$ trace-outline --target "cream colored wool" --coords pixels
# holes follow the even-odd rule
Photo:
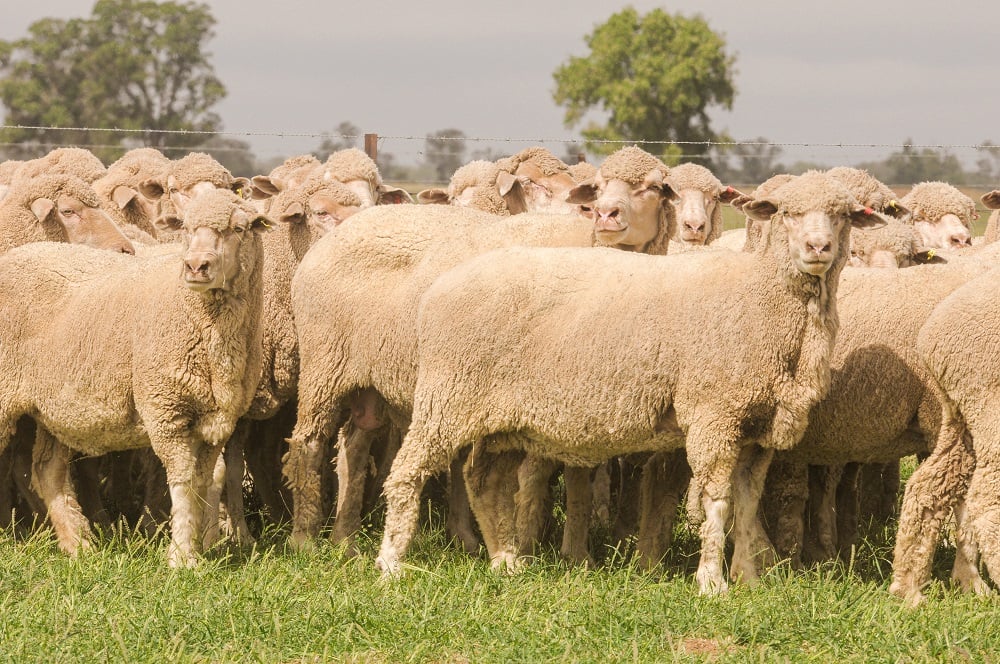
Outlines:
[[[1000,374],[996,365],[1000,352],[994,331],[1000,323],[1000,311],[996,296],[1000,283],[1000,272],[993,270],[957,289],[937,306],[921,328],[916,345],[917,354],[931,373],[933,387],[942,396],[939,413],[943,421],[933,453],[916,469],[905,490],[893,562],[893,580],[889,591],[917,604],[923,599],[923,588],[930,579],[932,561],[942,525],[953,511],[959,524],[957,553],[967,552],[968,566],[963,570],[953,570],[953,578],[963,589],[985,594],[992,591],[979,575],[973,548],[977,543],[990,578],[1000,578],[1000,545],[996,524],[1000,521],[1000,484],[997,436],[1000,426],[996,388]]]
[[[333,152],[324,163],[324,170],[329,176],[344,182],[352,180],[367,180],[374,188],[382,181],[375,162],[362,150],[355,148],[350,148]]]
[[[694,190],[699,191],[714,201],[709,222],[711,229],[703,244],[709,244],[720,237],[723,231],[722,210],[722,204],[719,199],[725,189],[721,181],[707,168],[698,164],[687,162],[671,167],[667,179],[672,188],[679,194],[683,190]],[[683,242],[680,236],[681,227],[677,228],[676,234],[672,239],[679,242]]]
[[[142,200],[135,197],[140,195],[140,185],[150,180],[163,182],[172,162],[156,148],[139,148],[129,151],[108,167],[106,173],[92,184],[101,201],[101,207],[126,233],[130,227],[139,230],[129,238],[142,242],[150,240],[156,242],[157,231],[152,224],[159,211],[159,206],[156,202],[146,206]],[[120,187],[124,187],[136,193],[124,208],[114,201],[115,192]]]
[[[911,223],[896,220],[886,216],[887,225],[873,230],[852,229],[851,238],[851,251],[856,260],[852,259],[851,264],[857,267],[874,267],[871,263],[872,257],[878,252],[888,252],[893,255],[896,267],[907,267],[915,262],[922,251],[920,237]]]
[[[711,515],[703,530],[703,557],[698,579],[704,593],[725,590],[721,562],[729,500],[736,506],[736,547],[733,575],[757,576],[750,559],[766,539],[754,524],[753,480],[769,462],[769,452],[755,453],[753,444],[779,450],[794,446],[805,427],[809,407],[825,393],[829,379],[827,364],[836,328],[836,283],[846,258],[849,222],[836,235],[837,257],[823,276],[806,275],[793,267],[785,223],[768,223],[766,242],[758,253],[701,252],[666,258],[596,250],[515,248],[478,257],[440,277],[422,298],[418,323],[418,370],[412,424],[384,487],[389,507],[379,563],[384,572],[395,572],[413,534],[422,484],[464,447],[476,443],[499,450],[517,448],[578,465],[595,465],[616,454],[683,447],[686,430],[688,456]],[[857,203],[825,176],[821,187],[804,177],[774,193],[776,203],[797,210],[809,196],[818,210],[835,210],[838,217],[854,213]],[[724,346],[686,343],[692,330],[707,331]],[[749,465],[736,471],[741,448]]]
[[[322,164],[313,154],[304,154],[287,158],[283,163],[277,166],[266,176],[254,176],[251,180],[253,189],[252,196],[255,200],[264,201],[262,209],[266,212],[270,206],[270,199],[282,190],[295,187],[315,172],[322,173]]]
[[[865,170],[851,167],[836,167],[826,170],[827,174],[841,182],[855,197],[859,203],[876,211],[882,212],[886,211],[890,204],[898,198],[892,190]]]
[[[469,207],[500,216],[510,216],[510,211],[507,204],[499,193],[496,181],[501,169],[496,163],[484,160],[475,160],[464,165],[457,169],[450,180],[448,188],[448,197],[452,200],[457,199],[468,187],[474,187],[475,191],[471,201]]]
[[[183,283],[184,251],[147,257],[131,257],[47,242],[13,250],[0,259],[0,284],[10,291],[0,302],[0,323],[6,343],[0,346],[0,365],[9,367],[0,406],[0,427],[10,434],[18,418],[29,413],[41,426],[34,484],[45,499],[62,549],[71,553],[88,546],[89,527],[81,515],[66,476],[68,448],[95,455],[114,450],[151,446],[166,468],[173,504],[169,561],[172,566],[193,564],[199,551],[201,515],[218,453],[238,418],[248,407],[259,375],[262,246],[257,231],[261,217],[230,191],[217,191],[191,202],[184,225],[190,234],[203,237],[203,225],[221,231],[226,240],[219,256],[225,288],[196,292]]]
[[[0,253],[29,242],[50,241],[67,242],[68,238],[65,228],[59,223],[50,221],[40,222],[31,210],[31,204],[36,200],[42,198],[57,201],[61,195],[72,196],[88,207],[99,207],[100,200],[91,186],[79,178],[69,175],[45,175],[27,179],[17,179],[11,186],[7,194],[0,202]]]
[[[105,174],[106,169],[103,163],[91,152],[83,148],[68,147],[55,149],[42,157],[24,162],[18,170],[15,177],[29,179],[42,175],[51,174],[64,174],[76,176],[88,183],[92,183]]]
[[[634,186],[641,184],[650,172],[658,169],[666,176],[669,171],[668,167],[659,159],[636,146],[622,148],[608,156],[602,163],[598,170],[605,179],[620,179]]]
[[[547,149],[541,146],[531,146],[509,157],[497,160],[497,164],[500,169],[512,173],[516,172],[518,166],[523,162],[530,161],[536,165],[544,175],[549,176],[564,172],[568,169],[567,165]]]
[[[25,162],[21,160],[7,160],[0,163],[0,185],[8,185],[11,183],[17,172]]]
[[[925,221],[933,223],[937,221],[947,214],[955,214],[967,228],[971,229],[972,223],[976,215],[974,201],[955,187],[945,182],[923,182],[916,185],[901,199],[901,203],[912,211],[914,221]]]
[[[748,195],[745,201],[733,203],[738,207],[753,200],[761,200],[766,198],[775,190],[795,179],[796,176],[788,174],[776,174],[763,182]],[[753,252],[760,241],[761,223],[746,216],[745,239],[742,251]]]
[[[502,218],[468,208],[432,205],[415,209],[382,208],[366,210],[343,223],[331,237],[318,241],[295,274],[292,297],[302,362],[299,390],[299,417],[284,470],[296,496],[292,541],[299,545],[318,532],[320,484],[318,451],[332,432],[332,410],[328,410],[329,398],[339,403],[362,388],[374,388],[398,412],[409,413],[413,379],[410,367],[415,353],[414,327],[417,297],[437,275],[464,259],[503,245],[588,246],[593,243],[593,221],[573,215],[523,214]],[[656,203],[655,218],[646,220],[655,236],[639,238],[640,244],[651,245],[654,238],[670,237],[659,232],[672,218],[663,199]],[[339,507],[349,501],[340,500],[334,537],[343,540],[357,530],[356,522],[342,517]],[[367,449],[358,452],[362,466],[355,460],[337,465],[362,471],[367,465]],[[341,477],[341,497],[358,495],[352,483]],[[338,303],[326,309],[310,303],[316,294],[325,292],[322,301]],[[484,162],[465,169],[470,174],[476,167],[496,173],[496,164]],[[629,212],[630,199],[624,201],[623,213]]]
[[[222,189],[230,189],[234,184],[236,180],[228,170],[222,164],[206,153],[192,152],[179,159],[173,161],[167,173],[167,177],[172,177],[177,188],[183,190],[200,182],[210,182],[216,187]]]
[[[597,172],[597,167],[589,162],[579,162],[568,167],[570,174],[577,183],[581,183],[593,179]]]
[[[776,456],[773,471],[769,475],[763,503],[768,522],[782,524],[768,532],[780,547],[778,556],[786,556],[798,565],[806,545],[806,562],[818,562],[850,551],[852,532],[846,526],[845,515],[820,514],[818,518],[836,518],[844,532],[837,537],[837,525],[824,523],[820,529],[835,533],[816,543],[804,538],[804,515],[809,494],[806,465],[840,465],[848,463],[886,463],[919,452],[929,451],[934,444],[940,420],[939,407],[929,376],[915,349],[919,329],[936,305],[961,285],[990,269],[1000,252],[999,246],[951,259],[948,264],[911,266],[903,270],[847,269],[841,277],[838,303],[841,325],[830,364],[832,377],[829,394],[810,412],[809,425],[798,446]]]

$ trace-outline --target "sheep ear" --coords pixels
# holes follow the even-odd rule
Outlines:
[[[744,194],[740,194],[740,195],[732,199],[729,203],[732,207],[741,210],[745,204],[752,200],[751,196]]]
[[[994,190],[985,194],[981,198],[981,200],[986,207],[993,210],[1000,209],[1000,190]]]
[[[664,180],[660,188],[661,192],[662,199],[665,201],[674,201],[679,199],[679,196],[676,192],[671,185]]]
[[[377,189],[377,205],[414,203],[413,197],[404,189],[383,184],[380,184]]]
[[[903,205],[898,200],[892,199],[885,205],[883,213],[896,219],[903,219],[911,215],[912,213],[910,209]]]
[[[40,221],[44,221],[49,215],[55,207],[55,203],[51,200],[46,198],[38,198],[31,202],[30,208],[35,217]]]
[[[257,175],[251,179],[252,191],[252,198],[256,200],[263,200],[277,195],[280,191],[280,187],[274,182],[270,176]]]
[[[446,190],[439,188],[430,188],[418,192],[417,197],[418,202],[426,204],[448,204],[448,195]]]
[[[306,216],[304,207],[300,201],[293,201],[282,211],[278,217],[278,221],[284,223],[301,223],[306,220]]]
[[[525,196],[524,186],[519,178],[505,171],[501,171],[497,177],[497,184],[498,190],[506,205],[511,215],[520,214],[527,211],[527,204]]]
[[[751,200],[743,205],[743,212],[752,219],[759,221],[765,221],[770,219],[778,210],[778,206],[766,199],[756,200]]]
[[[139,191],[147,198],[153,201],[159,200],[165,192],[164,188],[161,183],[160,183],[155,180],[146,180],[139,184]]]
[[[870,208],[859,206],[851,212],[848,216],[853,227],[866,230],[870,230],[888,225],[886,219],[881,215]]]
[[[731,186],[726,186],[719,195],[719,201],[724,204],[734,204],[733,202],[742,198],[746,195]]]
[[[922,264],[934,264],[945,263],[948,261],[943,257],[937,253],[936,249],[921,247],[913,252],[913,259],[915,263]]]
[[[230,187],[230,189],[240,197],[245,200],[250,200],[252,193],[252,185],[250,179],[243,177],[236,177]]]
[[[153,222],[153,226],[158,230],[165,231],[178,231],[182,229],[183,225],[183,220],[175,214],[163,214],[155,219]]]
[[[592,202],[597,199],[597,186],[592,180],[581,184],[569,190],[566,196],[566,202],[573,204],[584,204]]]
[[[130,187],[124,185],[120,185],[115,187],[112,192],[111,199],[119,209],[125,209],[128,205],[139,193],[138,191]]]
[[[253,219],[250,224],[249,229],[255,232],[261,233],[270,231],[273,225],[270,219],[266,215],[260,214]]]

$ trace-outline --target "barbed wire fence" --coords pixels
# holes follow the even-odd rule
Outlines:
[[[680,160],[702,158],[709,149],[721,154],[735,150],[748,150],[743,159],[763,158],[753,150],[772,150],[771,159],[779,159],[792,165],[813,164],[823,167],[868,163],[885,159],[887,152],[913,160],[940,159],[951,156],[967,167],[973,167],[985,157],[991,161],[992,182],[963,182],[964,186],[981,189],[995,189],[1000,179],[1000,146],[987,142],[977,144],[841,142],[798,142],[761,140],[703,141],[675,141],[636,139],[618,140],[590,140],[575,138],[444,135],[382,135],[374,133],[344,134],[333,132],[300,131],[177,130],[11,125],[0,125],[0,132],[13,131],[45,137],[59,131],[60,141],[30,138],[0,143],[0,151],[26,148],[44,150],[72,146],[96,150],[123,150],[147,145],[151,136],[161,137],[155,146],[169,156],[197,150],[214,153],[247,155],[260,165],[276,165],[286,157],[318,150],[323,142],[353,143],[378,161],[379,154],[397,164],[419,165],[439,157],[454,156],[455,152],[432,149],[429,145],[452,142],[481,147],[460,151],[464,159],[494,158],[515,152],[531,145],[542,145],[563,159],[578,153],[580,161],[586,159],[583,145],[637,145],[648,149],[665,146],[680,147]],[[265,140],[274,145],[287,145],[289,149],[283,153],[280,147],[272,150],[277,156],[261,160],[251,142]],[[204,139],[199,146],[169,144],[172,136],[188,138],[199,137]],[[92,142],[95,135],[122,136],[122,142]],[[79,141],[65,140],[65,135],[76,132],[82,134]],[[221,138],[236,142],[207,145],[211,140]],[[422,181],[431,184],[444,184],[440,180],[423,177]],[[312,141],[313,148],[302,150],[301,144]]]

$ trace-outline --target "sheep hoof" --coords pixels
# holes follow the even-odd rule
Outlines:
[[[316,547],[315,541],[307,535],[293,532],[289,540],[289,544],[292,550],[302,553],[308,553],[314,551]]]
[[[402,569],[399,560],[380,555],[376,558],[375,565],[377,569],[381,571],[381,580],[386,581],[402,577]]]
[[[912,585],[898,580],[894,580],[889,587],[889,593],[903,600],[903,604],[911,608],[915,608],[925,601],[925,595],[916,587]]]

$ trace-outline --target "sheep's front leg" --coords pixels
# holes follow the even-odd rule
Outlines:
[[[197,564],[198,556],[202,551],[202,539],[205,533],[205,508],[209,499],[209,489],[212,483],[221,446],[210,445],[187,439],[175,438],[168,443],[161,438],[154,438],[154,450],[164,464],[171,498],[171,540],[168,552],[168,564],[172,567],[192,567]]]
[[[700,530],[701,540],[701,553],[696,578],[701,593],[711,595],[725,593],[728,589],[723,572],[723,567],[726,532],[732,506],[732,477],[738,461],[740,449],[728,433],[697,421],[689,427],[686,443],[688,460],[692,470],[692,485],[699,494],[688,498],[699,501],[704,517]],[[712,418],[704,418],[710,423]]]
[[[338,492],[334,526],[331,535],[331,540],[335,543],[345,543],[350,556],[356,554],[355,537],[361,526],[365,485],[373,439],[379,434],[379,430],[363,430],[349,421],[340,429],[336,462],[337,484]]]
[[[762,448],[756,445],[749,445],[742,449],[733,477],[734,524],[733,531],[734,549],[731,567],[731,577],[749,583],[755,582],[759,577],[759,569],[775,564],[775,558],[773,546],[765,534],[759,519],[759,507],[768,469],[775,450]]]
[[[520,452],[510,451],[495,453],[485,451],[483,445],[476,445],[474,450],[467,455],[463,470],[465,481],[462,488],[468,492],[468,501],[479,525],[493,569],[516,570],[519,566],[519,546],[516,529],[516,510],[514,497],[518,487],[518,472],[524,455]]]
[[[69,470],[71,450],[60,442],[39,424],[36,430],[36,437],[32,458],[32,487],[41,496],[56,534],[60,549],[71,555],[77,555],[80,550],[90,548],[91,531],[87,520],[83,513],[75,495]]]

